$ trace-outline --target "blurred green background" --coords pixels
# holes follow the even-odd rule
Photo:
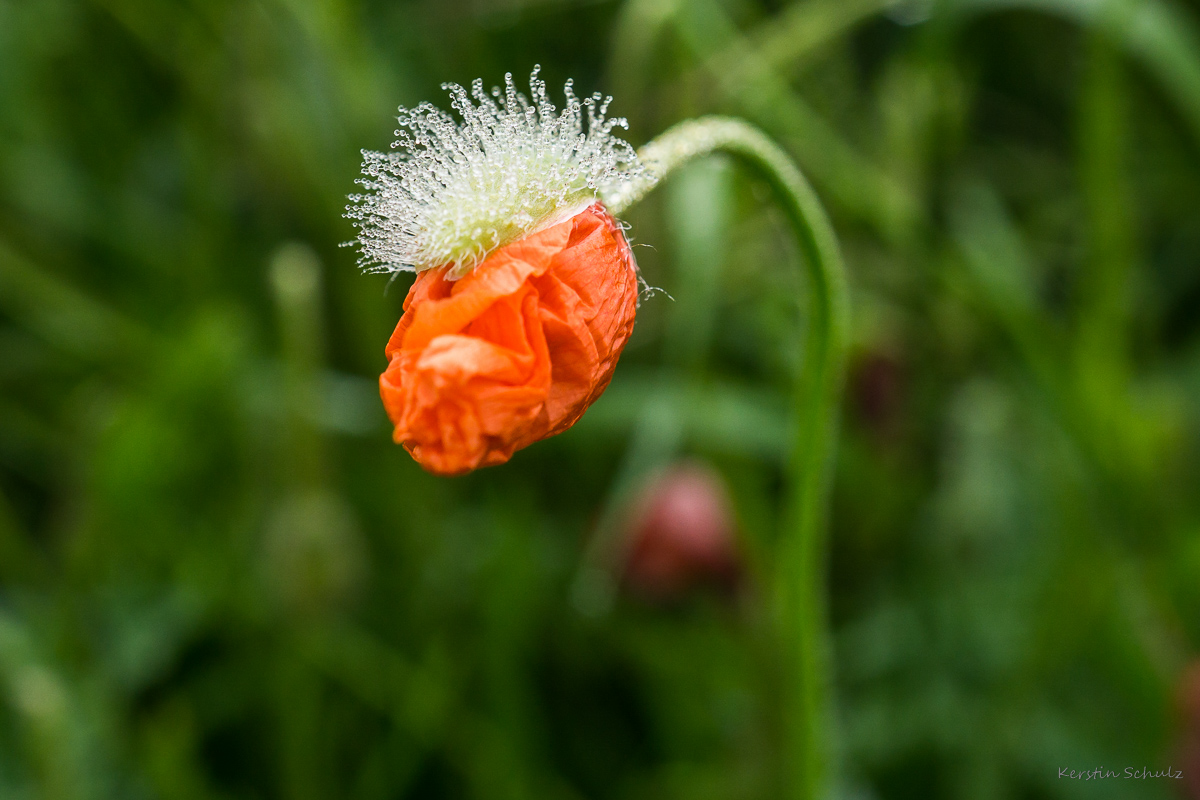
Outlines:
[[[772,798],[778,796],[777,680],[763,580],[779,530],[791,386],[801,357],[805,291],[788,237],[764,187],[721,158],[689,167],[627,216],[645,278],[668,293],[643,298],[635,333],[608,392],[573,430],[517,454],[510,464],[449,481],[425,475],[391,439],[374,384],[409,281],[359,275],[343,210],[365,148],[387,148],[396,105],[445,100],[442,81],[499,83],[540,63],[555,100],[570,76],[581,93],[611,93],[637,147],[679,119],[711,112],[741,115],[777,138],[815,184],[841,237],[853,291],[852,347],[831,510],[830,608],[835,644],[841,798],[1165,798],[1179,795],[1184,781],[1063,781],[1058,769],[1181,767],[1175,685],[1200,643],[1200,12],[1171,0],[252,0],[0,0],[0,798],[7,800],[421,798]],[[735,593],[701,588],[652,602],[622,590],[617,560],[629,498],[661,466],[684,456],[710,464],[729,486],[742,584]]]

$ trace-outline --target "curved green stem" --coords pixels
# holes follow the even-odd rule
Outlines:
[[[844,269],[836,237],[817,196],[787,154],[759,130],[737,119],[708,116],[676,125],[638,151],[646,174],[638,181],[621,187],[604,198],[614,215],[640,199],[673,170],[690,160],[720,151],[734,155],[761,174],[774,189],[800,249],[812,290],[803,370],[796,391],[796,425],[787,526],[779,544],[773,588],[785,674],[782,753],[786,797],[813,800],[825,796],[831,779],[833,726],[830,640],[825,602],[826,503],[842,379],[848,310]]]

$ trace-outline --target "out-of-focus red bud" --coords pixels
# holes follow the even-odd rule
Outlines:
[[[1189,800],[1200,800],[1200,732],[1193,730],[1185,732],[1181,750],[1182,764],[1180,768],[1183,776],[1183,796]]]
[[[1200,661],[1196,661],[1185,670],[1178,684],[1177,701],[1182,723],[1182,738],[1180,747],[1181,769],[1183,776],[1183,796],[1192,800],[1200,800]]]
[[[622,582],[634,593],[652,601],[670,601],[694,588],[706,585],[730,592],[736,587],[741,571],[741,563],[737,548],[734,518],[728,493],[720,476],[711,468],[692,462],[684,462],[671,467],[650,482],[634,505],[626,538]]]
[[[877,350],[864,353],[855,360],[850,369],[849,394],[855,416],[876,435],[882,438],[890,438],[896,434],[903,407],[906,377],[904,364],[900,357],[890,352]]]

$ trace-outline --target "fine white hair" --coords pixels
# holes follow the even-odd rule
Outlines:
[[[397,137],[389,153],[363,151],[363,193],[350,196],[346,214],[358,230],[359,266],[369,272],[419,271],[450,264],[449,279],[460,278],[497,248],[576,213],[612,187],[628,184],[642,175],[634,148],[612,134],[614,128],[627,128],[626,119],[604,117],[611,99],[595,94],[581,101],[573,93],[571,80],[565,84],[565,104],[561,114],[548,97],[537,66],[530,75],[531,100],[516,90],[511,74],[505,75],[505,86],[485,93],[481,80],[474,80],[469,94],[460,84],[443,84],[461,120],[429,103],[399,110]]]

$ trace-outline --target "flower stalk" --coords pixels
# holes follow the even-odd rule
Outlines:
[[[693,159],[720,152],[735,156],[769,182],[784,212],[803,258],[811,295],[803,365],[795,396],[796,431],[790,467],[791,484],[784,532],[779,541],[773,585],[774,615],[784,673],[781,709],[784,796],[798,800],[816,800],[827,795],[832,779],[834,716],[832,707],[831,644],[827,620],[825,570],[827,548],[826,507],[843,373],[848,307],[844,269],[836,237],[819,199],[789,157],[762,132],[739,119],[706,117],[677,124],[637,152],[644,171],[603,196],[610,213],[617,214],[638,201],[674,170]]]

